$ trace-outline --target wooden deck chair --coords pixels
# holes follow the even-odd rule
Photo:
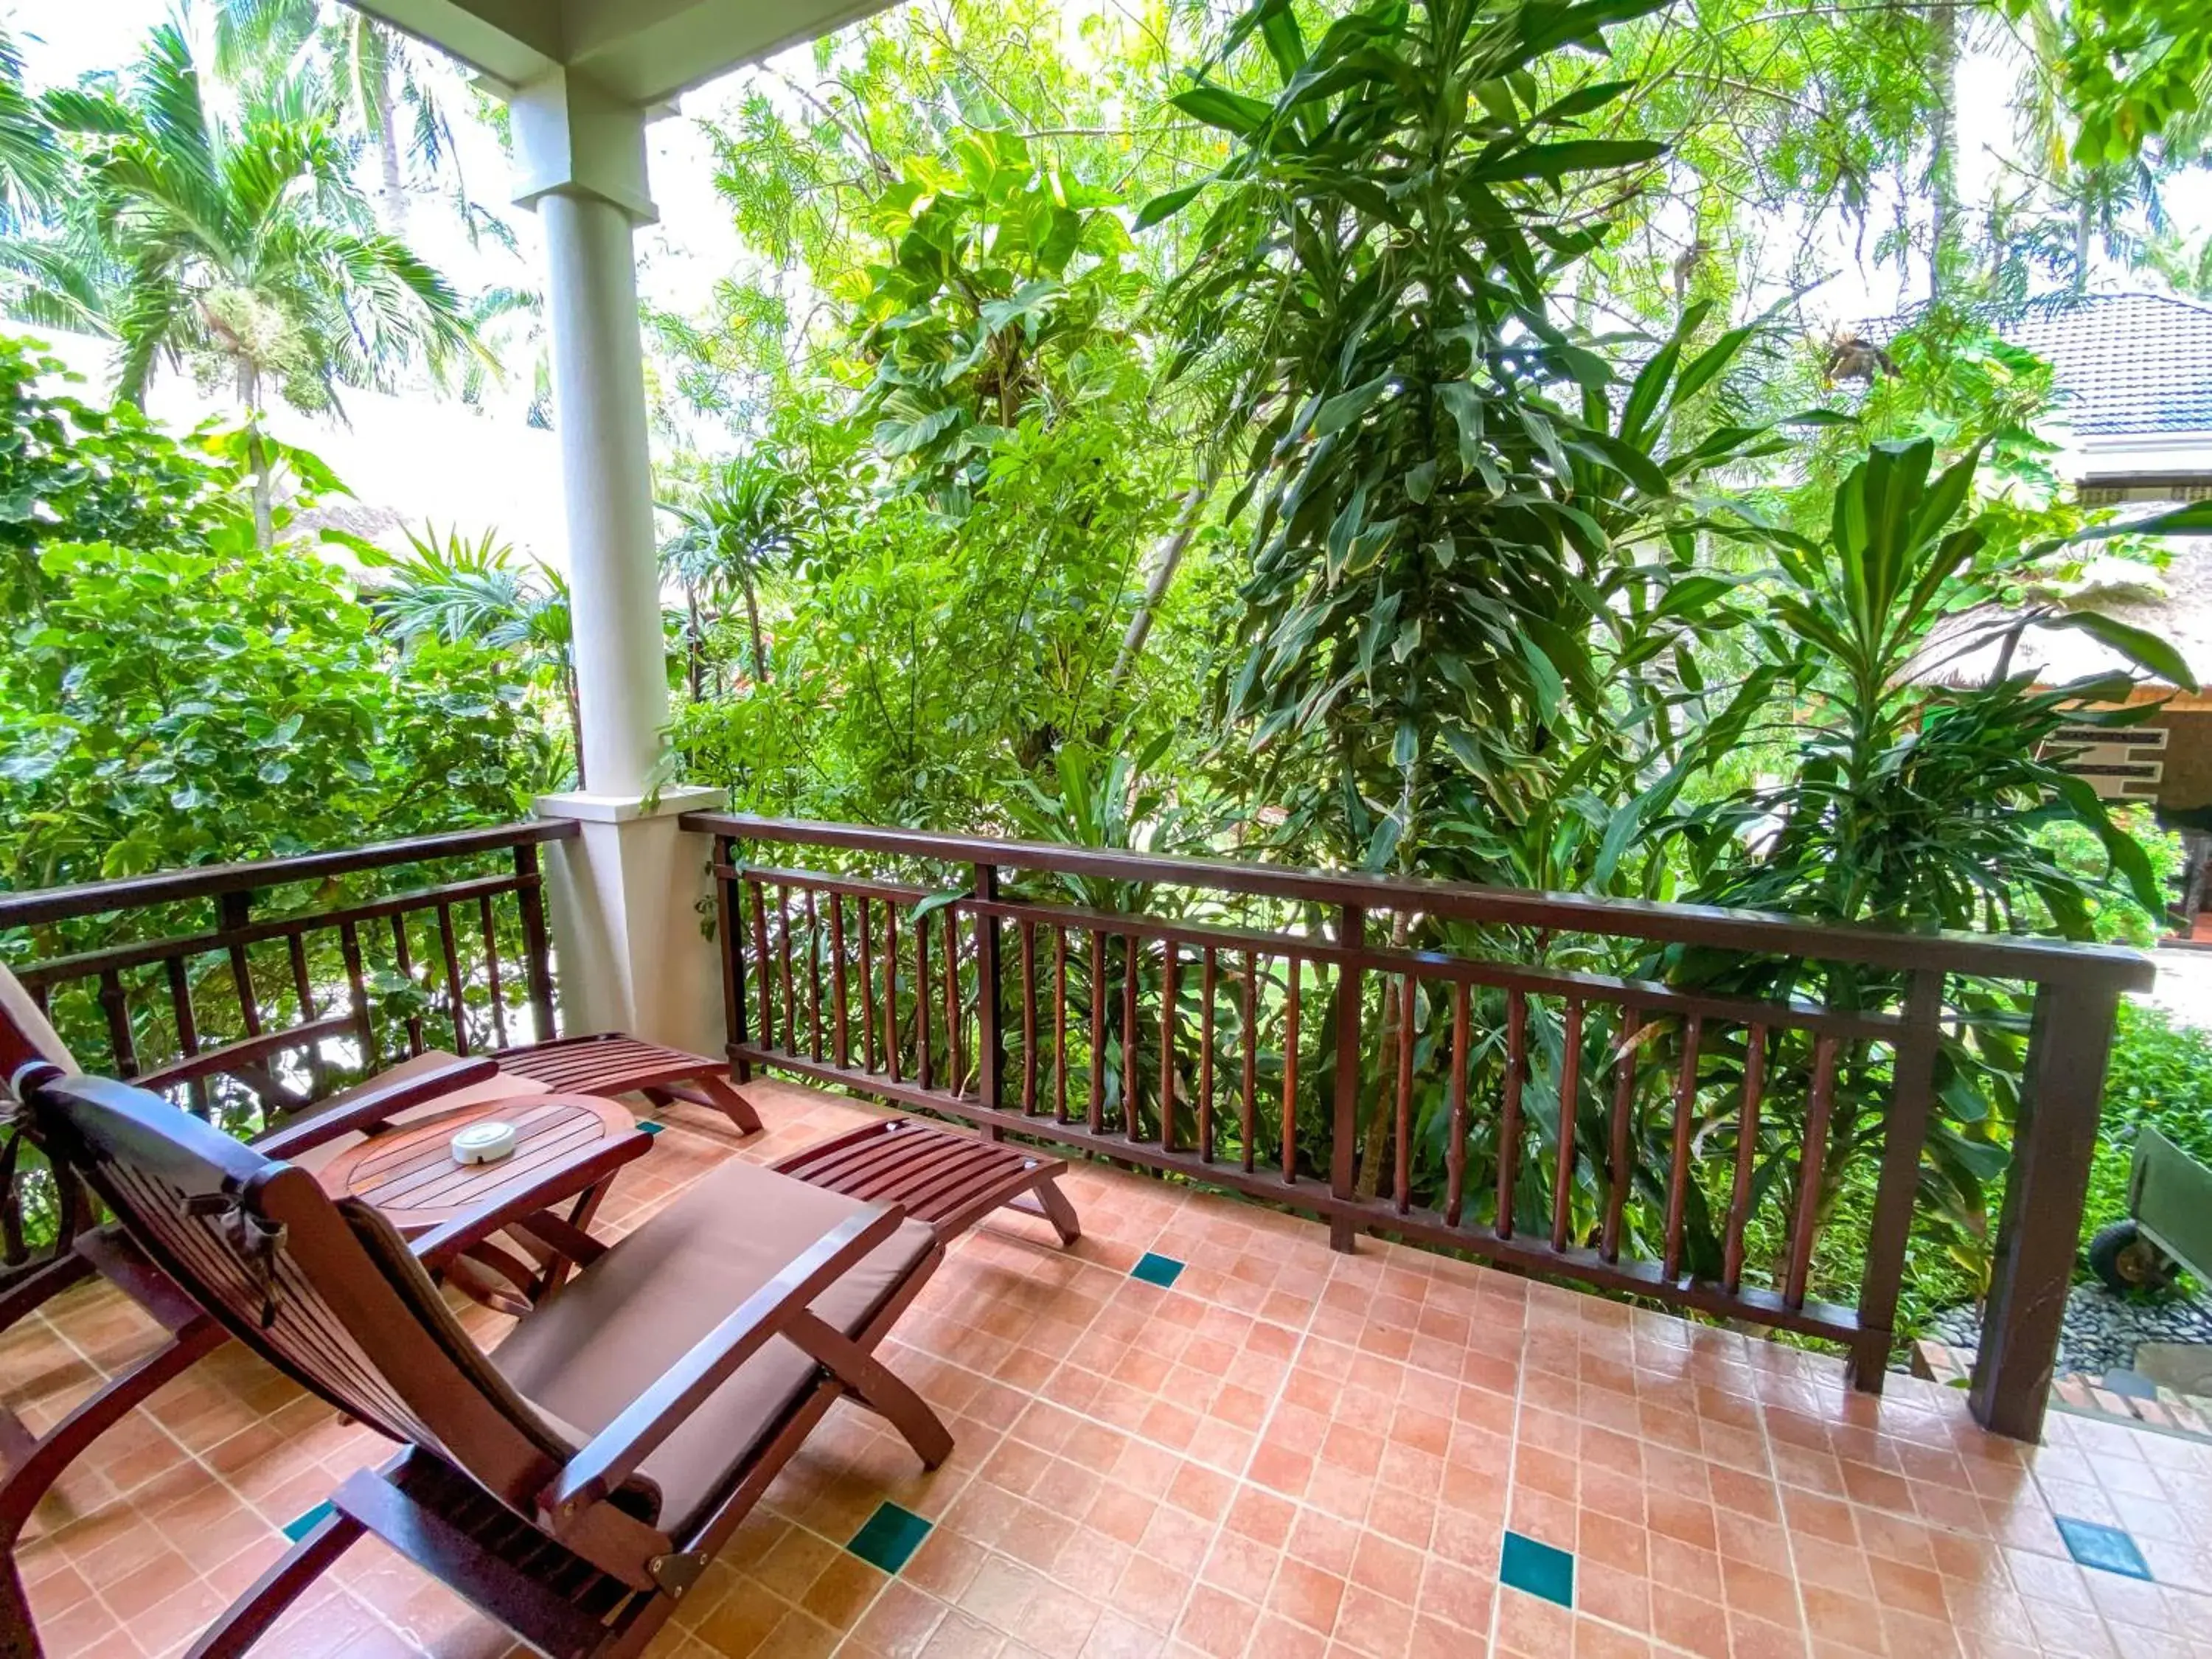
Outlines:
[[[64,1291],[95,1275],[106,1279],[141,1307],[166,1334],[166,1340],[112,1376],[42,1434],[33,1434],[13,1408],[0,1401],[0,1550],[9,1557],[44,1495],[92,1443],[177,1375],[228,1339],[223,1329],[180,1292],[114,1228],[98,1225],[94,1207],[65,1168],[56,1165],[57,1235],[52,1253],[0,1279],[0,1331],[9,1328]],[[554,1092],[590,1092],[502,1071],[494,1060],[426,1053],[325,1100],[317,1109],[264,1133],[252,1143],[264,1155],[314,1168],[363,1135],[429,1114]],[[0,1111],[15,1102],[9,1079],[33,1066],[68,1074],[82,1070],[33,997],[0,964]],[[143,1085],[154,1091],[222,1074],[241,1045],[232,1045],[145,1075]],[[26,1145],[39,1144],[34,1122],[10,1109],[0,1127],[0,1181],[13,1180]],[[611,1055],[604,1079],[634,1087],[640,1058]],[[11,1571],[0,1574],[0,1620],[21,1600]],[[566,1218],[574,1228],[589,1226],[589,1208],[579,1207]],[[266,1052],[266,1043],[245,1044],[258,1056]],[[0,1644],[0,1659],[13,1659],[14,1650]]]
[[[325,1401],[402,1443],[380,1469],[356,1473],[333,1493],[333,1509],[190,1650],[195,1659],[240,1654],[358,1537],[370,1532],[552,1659],[616,1659],[641,1650],[831,1403],[848,1395],[890,1420],[930,1468],[950,1455],[951,1437],[927,1404],[872,1354],[944,1255],[927,1224],[746,1163],[728,1161],[613,1247],[572,1240],[583,1269],[486,1354],[455,1320],[418,1260],[441,1243],[434,1235],[408,1248],[373,1208],[327,1197],[314,1178],[126,1085],[40,1070],[22,1083],[47,1143],[112,1209],[147,1257],[236,1337]]]

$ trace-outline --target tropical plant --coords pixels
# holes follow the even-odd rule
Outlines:
[[[299,74],[303,59],[313,64],[331,111],[343,128],[363,135],[374,148],[379,165],[377,205],[385,227],[398,234],[407,223],[408,167],[433,175],[456,159],[453,125],[438,86],[440,63],[434,53],[380,20],[351,6],[326,7],[319,0],[217,0],[214,40],[216,68],[228,81],[247,88]]]
[[[574,623],[569,586],[562,574],[538,561],[519,562],[512,548],[489,529],[471,541],[454,528],[441,537],[428,524],[421,534],[407,532],[410,551],[398,556],[349,538],[347,542],[374,575],[370,601],[381,629],[412,652],[431,641],[456,645],[467,641],[515,655],[531,676],[550,678],[565,717],[578,788],[585,786],[580,705],[575,670]]]
[[[435,643],[395,660],[345,579],[321,556],[295,548],[257,549],[242,514],[197,549],[65,543],[47,546],[40,561],[53,590],[37,617],[15,623],[0,660],[0,884],[28,888],[114,878],[156,869],[349,845],[510,817],[522,806],[535,770],[520,688],[502,656],[477,645]]]
[[[236,521],[244,510],[238,473],[204,449],[179,443],[130,405],[105,407],[46,386],[70,379],[64,367],[34,340],[0,337],[0,619],[36,610],[56,586],[40,561],[46,547],[66,542],[100,542],[204,550],[212,534]]]
[[[1131,246],[1109,192],[1081,185],[1037,162],[1027,143],[1011,132],[988,129],[957,134],[945,156],[912,156],[872,204],[872,218],[889,252],[856,309],[857,350],[874,368],[860,412],[873,422],[876,448],[956,514],[982,483],[991,452],[1026,418],[1048,427],[1127,366],[1128,343],[1115,316],[1146,286],[1123,263]]]
[[[1775,909],[1826,921],[2092,936],[2114,888],[2154,915],[2166,898],[2146,851],[2066,763],[2061,728],[2126,728],[2155,714],[2158,704],[2127,701],[2136,682],[2123,670],[2054,686],[2040,684],[2028,629],[2081,630],[2140,671],[2187,688],[2194,682],[2178,653],[2143,630],[2061,599],[2077,544],[2120,532],[2109,524],[2064,538],[2037,538],[2038,519],[2004,498],[1975,503],[1982,443],[1937,473],[1934,440],[1876,442],[1836,491],[1825,533],[1765,531],[1778,565],[1767,612],[1756,625],[1763,655],[1777,665],[1794,751],[1779,774],[1680,818],[1699,901]],[[1923,1188],[1961,1258],[1979,1266],[1987,1184],[2003,1170],[2019,1083],[2018,1009],[2005,987],[1964,982],[1948,988],[1954,1020],[1941,1048]],[[1809,991],[1831,1007],[1890,1009],[1906,994],[1902,978],[1842,963],[1744,962],[1686,949],[1673,954],[1672,972],[1768,997]],[[1831,1207],[1881,1137],[1889,1054],[1862,1043],[1843,1056],[1831,1119],[1822,1204]],[[1805,1103],[1778,1091],[1764,1124],[1763,1181],[1784,1179]],[[2212,521],[2199,507],[2124,526],[2137,534],[2180,533]],[[2096,840],[2104,866],[2086,867],[2051,830],[2070,824]]]
[[[688,492],[688,499],[660,504],[682,526],[661,548],[663,566],[677,577],[685,591],[692,696],[703,695],[706,636],[709,623],[701,603],[725,599],[732,590],[742,599],[751,654],[752,678],[757,684],[770,680],[770,665],[759,599],[763,578],[790,560],[795,547],[794,527],[799,507],[799,481],[772,454],[756,448],[714,467]]]
[[[1204,82],[1176,96],[1181,108],[1236,136],[1196,260],[1177,285],[1186,358],[1225,350],[1247,366],[1225,411],[1249,460],[1243,495],[1256,502],[1225,714],[1262,756],[1294,833],[1318,833],[1331,855],[1376,869],[1492,875],[1516,861],[1512,831],[1637,777],[1671,741],[1662,711],[1698,685],[1685,660],[1703,611],[1726,598],[1726,580],[1689,578],[1692,538],[1674,512],[1675,490],[1771,443],[1760,428],[1697,422],[1696,401],[1727,372],[1752,330],[1698,340],[1711,307],[1692,307],[1629,387],[1618,388],[1606,359],[1552,309],[1560,276],[1605,237],[1605,205],[1660,147],[1583,135],[1624,87],[1601,82],[1557,101],[1541,98],[1534,69],[1559,47],[1599,46],[1601,27],[1649,9],[1640,0],[1415,7],[1379,0],[1340,19],[1310,50],[1286,3],[1261,0],[1231,34],[1263,40],[1283,82],[1272,103]],[[1148,222],[1200,196],[1205,183],[1186,185],[1146,208]]]
[[[52,210],[65,195],[70,159],[37,101],[24,88],[21,52],[13,34],[0,28],[0,227],[11,230]]]
[[[38,245],[46,265],[67,267],[67,277],[47,289],[51,301],[76,303],[82,321],[117,340],[117,396],[138,404],[158,361],[178,358],[228,380],[251,430],[255,525],[264,546],[270,533],[272,457],[259,441],[259,410],[271,392],[303,410],[331,407],[342,386],[388,386],[403,365],[422,359],[434,370],[473,348],[463,305],[443,278],[395,238],[375,231],[353,178],[353,152],[318,111],[310,87],[281,81],[234,119],[210,110],[182,29],[162,24],[118,88],[55,89],[44,100],[49,119],[83,144],[86,191],[62,240]]]

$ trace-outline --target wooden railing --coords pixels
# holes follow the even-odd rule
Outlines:
[[[578,832],[565,819],[483,828],[341,851],[171,872],[114,881],[0,895],[0,953],[86,1067],[140,1083],[239,1133],[256,1131],[403,1057],[434,1046],[468,1054],[555,1036],[554,976],[538,848]],[[0,1266],[21,1265],[52,1229],[40,1225],[41,1170],[24,1162],[0,1190]]]
[[[2117,998],[2150,981],[2148,961],[2125,950],[1976,935],[1918,935],[1814,925],[1782,916],[842,825],[690,813],[684,827],[714,836],[730,1056],[740,1069],[765,1066],[1239,1192],[1321,1216],[1340,1249],[1370,1230],[1845,1346],[1856,1386],[1876,1392],[1890,1360],[1938,1083],[2003,1093],[2014,1121],[1972,1409],[1992,1429],[2032,1438],[2041,1421],[2073,1259]],[[822,869],[739,860],[741,848],[815,848]],[[1849,1225],[1832,1212],[1855,1162],[1871,1210]],[[2012,1078],[1973,1071],[2008,1050],[2021,1056]],[[1850,1300],[1816,1293],[1843,1281]]]

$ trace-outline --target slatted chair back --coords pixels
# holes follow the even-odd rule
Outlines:
[[[498,1373],[459,1323],[411,1252],[375,1210],[350,1200],[332,1202],[309,1173],[265,1156],[143,1091],[100,1079],[46,1077],[29,1091],[46,1141],[104,1198],[138,1246],[191,1297],[249,1347],[324,1400],[396,1439],[420,1445],[464,1471],[525,1514],[572,1449]]]

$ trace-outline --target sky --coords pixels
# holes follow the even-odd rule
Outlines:
[[[727,104],[749,72],[742,70],[687,95],[678,115],[648,128],[649,175],[660,222],[638,236],[641,290],[650,302],[688,315],[702,312],[717,279],[750,263],[714,190],[712,152],[695,118],[712,115]],[[467,292],[495,286],[543,287],[535,216],[508,206],[505,160],[488,130],[462,120],[459,165],[471,197],[502,210],[520,244],[514,254],[491,244],[471,246],[452,214],[426,204],[410,230],[422,252]],[[153,25],[172,15],[173,0],[0,0],[23,46],[27,75],[38,84],[67,83],[89,70],[115,66]],[[2017,75],[1986,40],[1961,64],[1960,128],[1966,138],[1958,175],[1963,200],[1981,200],[2002,172],[2014,126],[2008,100]],[[1833,276],[1805,301],[1813,319],[1832,327],[1890,314],[1924,293],[1924,276],[1870,262],[1877,225],[1862,240],[1840,223],[1827,240]],[[2166,185],[2166,202],[2174,221],[2195,240],[2212,228],[2212,170],[2200,169]],[[2124,286],[2149,286],[2148,276],[2127,279]]]

